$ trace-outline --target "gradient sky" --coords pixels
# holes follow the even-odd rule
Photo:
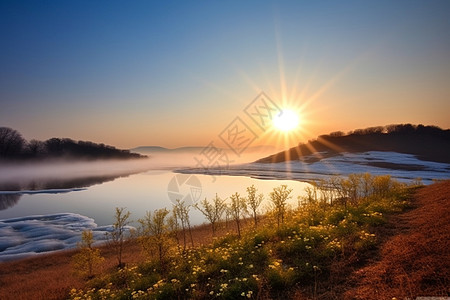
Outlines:
[[[242,116],[244,109],[262,90],[281,107],[289,107],[301,112],[301,127],[286,143],[292,145],[324,133],[398,123],[412,123],[450,127],[450,1],[148,1],[11,1],[0,1],[0,125],[17,129],[28,139],[46,139],[52,137],[66,137],[105,143],[125,148],[143,145],[159,145],[169,147],[192,145],[203,146],[214,140],[236,116]],[[277,132],[270,132],[260,137],[254,144],[275,144]]]

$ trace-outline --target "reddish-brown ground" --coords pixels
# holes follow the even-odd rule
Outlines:
[[[14,300],[43,299],[47,300],[56,299],[66,299],[71,288],[82,288],[85,282],[73,273],[73,267],[71,263],[71,257],[75,254],[75,249],[42,256],[10,262],[0,263],[0,300],[16,299]],[[136,241],[130,241],[124,246],[123,261],[128,264],[145,261],[145,258],[141,253],[141,249]],[[212,233],[209,225],[201,225],[193,228],[193,241],[195,246],[212,242]],[[101,247],[101,253],[105,258],[105,262],[97,273],[107,272],[117,266],[117,259],[113,251],[107,247]],[[235,229],[234,223],[223,224],[223,226],[217,233],[218,236]],[[179,234],[180,242],[183,242]]]
[[[394,218],[391,222],[394,227],[394,235],[382,246],[379,260],[356,272],[352,278],[356,285],[353,289],[348,290],[345,294],[345,299],[403,299],[407,298],[414,299],[419,296],[450,296],[450,181],[446,181],[420,189],[416,195],[414,201],[415,208]]]
[[[71,263],[71,256],[76,252],[72,250],[59,252],[55,254],[44,255],[37,257],[12,262],[0,263],[0,299],[63,299],[67,298],[69,290],[74,287],[79,288],[83,286],[85,282],[73,273],[73,269]],[[129,251],[124,252],[124,261],[130,262],[135,261],[139,256],[137,244],[126,247]],[[113,267],[116,262],[114,255],[110,250],[104,248],[101,253],[107,258],[104,268],[107,269]]]
[[[351,274],[355,268],[341,267],[342,272],[334,271],[340,278],[333,279],[341,286],[334,285],[333,290],[329,292],[327,287],[323,287],[324,291],[318,294],[317,299],[386,299],[422,296],[449,296],[450,290],[450,180],[420,189],[414,200],[414,209],[392,218],[385,230],[381,229],[380,233],[385,234],[383,244],[378,255],[374,253],[373,261],[361,269]],[[70,289],[83,287],[84,281],[72,273],[71,256],[75,254],[73,250],[12,262],[0,263],[0,300],[15,299],[66,299]],[[132,241],[126,245],[123,260],[129,264],[143,260],[137,243]],[[200,226],[193,230],[194,245],[209,243],[212,239],[210,226]],[[102,269],[97,272],[105,272],[113,268],[117,263],[114,253],[106,248],[102,248],[102,254],[107,259]],[[217,235],[224,234],[228,229],[223,228]],[[234,226],[230,224],[228,230],[232,230]],[[349,269],[351,273],[344,273]]]

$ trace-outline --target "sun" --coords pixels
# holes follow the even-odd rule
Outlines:
[[[297,113],[292,110],[288,109],[282,109],[280,113],[274,117],[272,121],[275,128],[281,131],[286,132],[290,131],[298,127],[299,123],[299,118]]]

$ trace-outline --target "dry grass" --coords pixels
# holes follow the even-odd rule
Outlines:
[[[71,258],[76,252],[76,250],[70,250],[12,262],[0,263],[0,299],[64,299],[68,297],[71,288],[80,288],[84,286],[84,281],[79,277],[73,273]],[[124,261],[131,263],[136,262],[143,259],[138,246],[133,240],[126,245],[124,255]],[[105,247],[101,247],[102,254],[106,259],[101,269],[96,272],[100,273],[114,268],[117,263],[115,256],[112,250]]]
[[[395,297],[399,299],[407,297],[413,299],[418,296],[449,296],[450,292],[450,187],[450,181],[445,181],[422,189],[416,194],[415,201],[417,208],[398,216],[394,235],[382,247],[380,260],[356,272],[352,279],[357,283],[356,287],[346,292],[345,299],[391,299]]]
[[[9,262],[0,264],[0,299],[60,299],[65,298],[68,294],[68,290],[73,286],[78,287],[83,286],[83,282],[72,274],[71,267],[68,262],[74,251],[70,251],[49,255],[41,256],[38,258],[27,259],[14,262]]]

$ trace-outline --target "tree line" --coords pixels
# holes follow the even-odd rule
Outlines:
[[[132,153],[128,150],[124,150],[118,149],[112,146],[86,141],[76,141],[69,138],[53,138],[43,141],[33,139],[28,141],[16,130],[6,127],[0,127],[0,160],[36,160],[56,158],[96,159],[120,159],[139,158],[146,157],[139,154]]]
[[[411,124],[390,124],[392,125],[370,127],[362,129],[356,129],[345,133],[342,131],[338,131],[332,132],[327,135],[322,135],[319,137],[338,137],[352,135],[360,135],[383,134],[420,134],[440,136],[450,138],[450,130],[444,130],[437,126],[430,125],[426,126],[422,124],[417,125]]]

